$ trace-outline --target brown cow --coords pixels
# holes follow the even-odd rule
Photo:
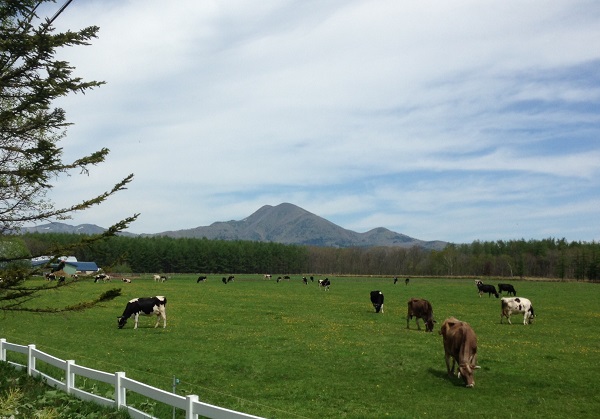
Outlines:
[[[448,375],[452,376],[454,372],[455,363],[458,363],[458,377],[463,379],[468,388],[474,387],[474,369],[479,368],[477,365],[477,337],[470,325],[452,317],[445,320],[439,333],[443,336],[444,349]],[[452,366],[450,366],[450,358],[452,358]]]
[[[409,328],[409,321],[413,316],[416,317],[416,323],[419,330],[421,329],[419,323],[419,319],[423,320],[425,324],[425,328],[426,332],[432,332],[435,321],[433,315],[433,311],[432,306],[428,300],[417,298],[412,298],[408,301],[407,324],[407,328]]]

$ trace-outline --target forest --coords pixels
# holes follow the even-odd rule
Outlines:
[[[448,244],[442,251],[426,250],[419,247],[404,248],[396,247],[346,248],[312,247],[265,242],[235,241],[162,237],[128,237],[121,235],[73,250],[72,255],[80,261],[93,261],[106,272],[129,273],[197,273],[216,274],[225,273],[254,274],[258,273],[399,276],[468,276],[529,277],[586,280],[600,280],[600,244],[595,242],[568,242],[564,239],[493,241],[475,241],[469,244]],[[12,237],[21,241],[32,255],[52,255],[52,248],[67,247],[79,239],[77,235],[52,233],[29,233]]]

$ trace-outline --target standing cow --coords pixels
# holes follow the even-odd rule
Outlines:
[[[433,315],[433,311],[432,306],[430,302],[424,299],[418,298],[412,298],[408,301],[407,324],[407,330],[409,327],[409,321],[412,317],[416,317],[416,323],[419,330],[421,330],[419,322],[419,318],[423,320],[425,324],[425,328],[426,332],[432,332],[434,325],[435,321]]]
[[[479,280],[476,280],[476,285],[478,289],[479,296],[481,297],[483,293],[488,293],[488,297],[491,297],[491,294],[494,294],[496,298],[500,298],[498,293],[493,285],[483,284],[483,282]]]
[[[524,317],[523,324],[526,325],[532,323],[535,316],[533,307],[530,300],[525,298],[519,297],[502,297],[501,300],[501,324],[503,321],[503,317],[507,318],[509,324],[512,324],[510,319],[511,313],[523,313]]]
[[[378,290],[374,291],[371,291],[370,295],[370,299],[376,313],[384,313],[383,307],[384,305],[384,296],[382,292]]]
[[[516,296],[516,291],[512,284],[504,284],[500,283],[499,285],[498,283],[498,291],[500,294],[504,291],[506,291],[509,296],[512,294],[514,296]]]
[[[156,296],[154,297],[145,297],[132,299],[127,304],[122,316],[118,317],[118,327],[119,329],[123,328],[129,318],[133,315],[135,322],[134,329],[137,329],[138,323],[138,318],[140,314],[148,316],[155,315],[158,317],[154,328],[158,327],[161,317],[163,320],[163,328],[166,328],[166,305],[167,301],[165,296]]]
[[[459,320],[453,317],[445,320],[439,333],[443,336],[443,340],[447,370],[449,377],[454,374],[455,363],[458,363],[458,377],[464,380],[466,387],[470,388],[474,387],[474,370],[478,368],[477,363],[477,337],[474,331],[468,323]],[[449,364],[452,357],[452,365]]]

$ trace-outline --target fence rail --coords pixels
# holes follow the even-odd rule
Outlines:
[[[29,376],[42,377],[48,384],[80,399],[94,402],[101,405],[118,409],[125,409],[133,419],[155,419],[152,415],[126,404],[127,391],[133,392],[148,398],[185,411],[187,419],[197,419],[199,415],[213,419],[263,419],[259,417],[200,402],[197,395],[182,396],[144,384],[138,381],[127,378],[125,372],[109,373],[77,365],[74,360],[63,360],[36,349],[35,345],[20,345],[8,342],[4,338],[0,338],[0,361],[4,361],[18,369],[26,369]],[[88,392],[75,386],[77,376],[84,377],[108,384],[114,387],[114,400]],[[62,381],[40,371],[36,367],[36,360],[44,362],[65,372]],[[27,356],[27,364],[23,365],[15,362],[7,361],[7,351],[23,354]]]

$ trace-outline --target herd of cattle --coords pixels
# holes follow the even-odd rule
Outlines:
[[[474,387],[474,370],[480,368],[477,364],[477,335],[469,324],[454,317],[449,317],[443,322],[439,332],[442,336],[448,376],[453,376],[457,364],[457,376],[462,379],[467,387]],[[534,311],[530,300],[522,297],[516,297],[516,292],[513,286],[509,284],[498,284],[498,292],[493,285],[485,284],[479,280],[475,281],[480,298],[484,292],[499,298],[499,293],[505,292],[513,297],[501,297],[501,313],[500,324],[506,316],[509,324],[512,324],[510,318],[513,313],[523,314],[523,325],[531,324],[534,318]],[[157,316],[155,329],[163,319],[163,328],[166,328],[166,307],[167,299],[163,296],[152,297],[134,298],[127,303],[122,315],[117,318],[118,328],[123,328],[130,317],[134,316],[134,329],[137,329],[139,315]],[[421,330],[420,319],[424,322],[426,332],[433,332],[435,321],[433,313],[433,308],[430,302],[421,298],[410,298],[407,304],[406,327],[409,328],[409,322],[414,317],[418,329]],[[370,292],[370,299],[376,313],[384,314],[384,295],[379,289]],[[328,291],[330,284],[329,278],[318,281],[320,287]],[[234,275],[221,279],[225,284],[234,280]],[[155,275],[154,279],[161,282],[167,279],[163,276]],[[199,276],[196,283],[206,281],[207,276]],[[272,275],[265,275],[265,279],[270,279]],[[307,284],[307,278],[303,276],[303,282]],[[398,279],[394,278],[394,285]],[[409,279],[404,282],[408,285]]]
[[[474,370],[480,368],[477,364],[477,335],[469,324],[451,316],[443,322],[439,332],[443,337],[443,342],[448,375],[453,377],[456,363],[458,365],[457,374],[465,383],[466,387],[474,388]],[[501,297],[501,313],[500,324],[506,316],[509,324],[512,324],[510,318],[513,313],[523,313],[523,325],[530,324],[534,318],[534,310],[530,300],[522,297],[516,297],[516,292],[513,286],[509,284],[498,284],[499,293],[504,291],[513,297]],[[408,307],[406,319],[406,327],[409,328],[409,321],[414,317],[419,331],[421,328],[418,320],[424,321],[426,332],[432,332],[436,322],[433,315],[433,309],[430,302],[421,298],[410,298],[408,302]],[[370,292],[370,299],[376,313],[384,313],[384,295],[379,289]],[[480,298],[483,293],[493,294],[499,299],[499,294],[493,285],[484,284],[479,280],[475,281]],[[394,283],[398,282],[395,277]]]

